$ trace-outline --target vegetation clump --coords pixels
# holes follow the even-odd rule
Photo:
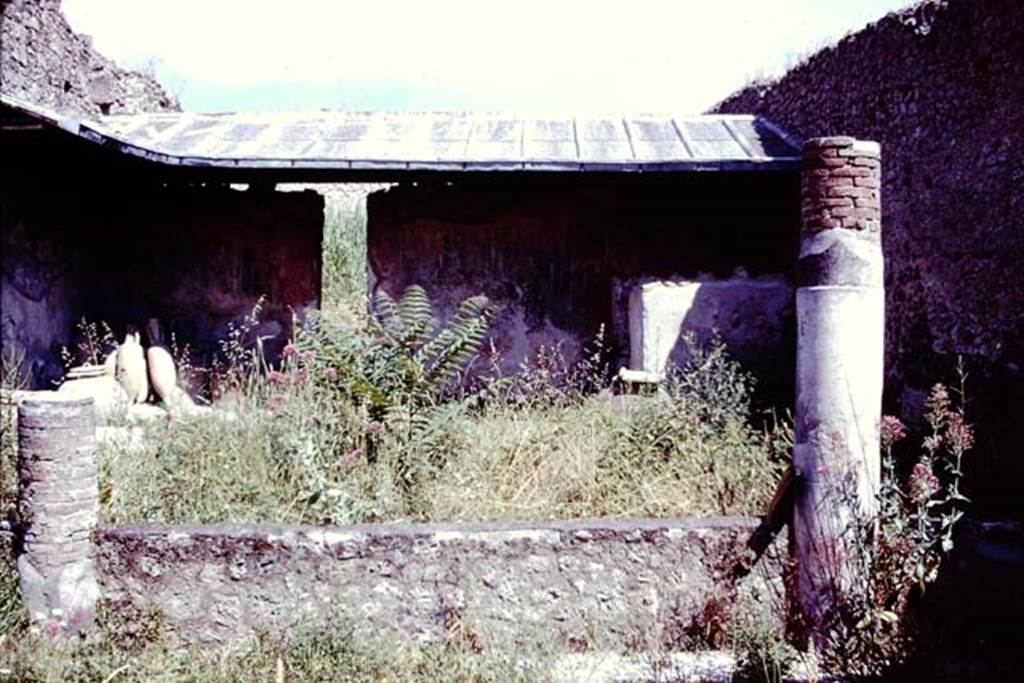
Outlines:
[[[851,680],[903,679],[910,676],[933,675],[950,655],[934,650],[935,626],[923,618],[925,596],[938,578],[941,565],[954,547],[954,530],[970,501],[961,493],[964,456],[974,447],[975,437],[964,411],[964,374],[962,370],[957,402],[943,383],[934,385],[925,403],[924,420],[926,427],[916,451],[909,446],[909,430],[896,416],[883,416],[880,424],[882,473],[876,515],[854,521],[844,535],[840,553],[850,565],[850,574],[867,580],[852,583],[838,575],[832,583],[839,588],[830,598],[829,619],[803,652],[788,642],[778,617],[790,612],[785,590],[742,596],[731,624],[734,645],[751,673],[768,680],[779,680],[795,664],[811,679],[836,675]],[[797,618],[790,642],[799,642],[807,637]]]
[[[599,516],[752,514],[758,511],[771,493],[788,449],[788,431],[782,423],[755,426],[750,407],[752,381],[716,342],[704,348],[689,339],[691,362],[671,373],[663,388],[650,396],[617,396],[594,390],[609,383],[601,336],[580,362],[567,364],[558,349],[542,349],[513,376],[466,370],[480,358],[493,308],[484,297],[470,297],[442,324],[423,289],[412,286],[396,301],[378,294],[372,314],[318,315],[299,328],[277,367],[268,367],[249,340],[259,321],[254,315],[233,329],[218,385],[233,388],[230,413],[176,415],[148,425],[142,442],[108,444],[101,453],[102,513],[110,522],[194,522],[243,521],[314,522],[531,520]]]

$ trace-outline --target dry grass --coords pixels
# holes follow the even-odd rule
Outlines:
[[[356,644],[351,631],[340,624],[329,631],[305,633],[285,644],[262,638],[223,648],[173,647],[160,640],[130,647],[117,645],[117,634],[105,629],[85,639],[62,643],[33,633],[9,640],[0,635],[0,680],[33,682],[106,681],[149,683],[177,681],[213,683],[301,681],[305,682],[364,681],[444,681],[482,683],[486,681],[550,681],[546,657],[540,652],[528,657],[510,653],[474,655],[448,643],[418,648],[396,646],[392,643]]]
[[[140,446],[108,441],[101,449],[101,514],[108,523],[203,523],[237,521],[337,523],[411,521],[539,520],[611,516],[699,516],[759,513],[770,495],[789,447],[785,427],[755,428],[750,423],[749,378],[716,347],[696,354],[699,363],[677,375],[658,395],[613,398],[550,385],[538,393],[536,378],[500,378],[501,391],[486,389],[443,400],[407,398],[378,410],[347,394],[350,383],[368,382],[364,377],[325,377],[319,360],[295,355],[278,375],[253,374],[243,382],[229,413],[175,418],[148,424]],[[538,401],[508,388],[510,379],[545,397]]]
[[[640,399],[626,412],[614,408],[605,398],[589,397],[576,404],[550,409],[494,409],[464,424],[464,447],[456,453],[443,475],[432,482],[426,495],[433,503],[431,518],[450,521],[546,519],[590,517],[689,516],[757,513],[773,486],[779,457],[774,453],[770,433],[762,435],[744,425],[727,425],[712,441],[700,438],[696,426],[687,434],[685,414],[676,414],[677,421],[660,434],[647,430],[659,418],[679,410],[679,406],[665,397]],[[656,439],[667,437],[672,440],[659,455],[649,452]]]

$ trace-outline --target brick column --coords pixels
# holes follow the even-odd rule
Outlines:
[[[793,539],[797,567],[796,596],[806,630],[821,648],[838,600],[865,577],[856,576],[856,564],[849,561],[860,530],[876,511],[880,468],[879,439],[884,353],[884,309],[883,264],[880,236],[880,145],[844,137],[810,139],[804,146],[802,178],[802,231],[798,266],[797,313],[798,336],[794,450],[795,496]]]
[[[23,551],[17,562],[22,599],[31,618],[53,636],[61,632],[74,632],[92,623],[98,589],[93,566],[93,535],[98,515],[98,486],[93,399],[23,400],[18,407],[18,438],[19,510],[23,531]]]

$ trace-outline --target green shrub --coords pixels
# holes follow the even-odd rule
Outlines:
[[[103,518],[117,522],[277,521],[281,522],[454,521],[575,518],[597,516],[752,514],[760,511],[773,489],[788,445],[785,425],[751,426],[749,378],[718,344],[692,350],[692,363],[671,375],[663,392],[647,397],[587,393],[563,378],[587,376],[570,368],[554,375],[525,368],[523,376],[488,378],[471,390],[465,383],[449,381],[455,372],[430,373],[436,354],[422,349],[463,349],[439,356],[464,362],[475,348],[487,313],[476,303],[453,325],[424,324],[424,298],[415,293],[417,313],[411,313],[409,295],[395,304],[397,320],[356,318],[350,323],[321,318],[300,332],[279,369],[260,372],[255,361],[239,376],[242,389],[227,412],[175,417],[147,426],[141,451],[116,444],[104,448],[101,459]],[[540,398],[531,399],[523,388],[532,387]],[[445,333],[467,327],[469,334]]]
[[[316,381],[333,386],[341,398],[366,406],[373,419],[384,417],[389,409],[396,406],[422,408],[438,403],[482,346],[492,313],[488,300],[482,296],[471,297],[463,301],[445,325],[438,322],[426,292],[420,286],[409,286],[397,303],[382,290],[374,296],[374,315],[366,317],[358,327],[316,315],[299,331],[295,345],[306,369],[312,372]]]
[[[728,357],[722,342],[716,339],[706,346],[699,346],[691,336],[686,339],[690,359],[685,367],[673,369],[668,373],[664,388],[655,395],[638,401],[621,426],[615,430],[602,459],[602,468],[616,474],[609,481],[662,479],[662,486],[680,488],[690,498],[695,514],[752,514],[763,509],[784,468],[790,447],[788,429],[781,423],[759,430],[751,425],[750,406],[753,378]]]
[[[322,298],[325,311],[332,315],[338,306],[344,308],[350,302],[363,300],[366,296],[367,264],[366,218],[365,199],[371,187],[367,186],[317,187],[324,196],[325,201],[322,261]]]

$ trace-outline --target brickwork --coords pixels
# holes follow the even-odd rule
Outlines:
[[[98,485],[94,414],[91,399],[65,400],[25,400],[18,406],[19,480],[19,513],[23,527],[22,552],[17,561],[22,598],[29,614],[37,621],[61,624],[70,631],[91,624],[98,589],[93,568],[93,535],[98,519]]]
[[[875,514],[879,482],[879,421],[882,411],[885,311],[879,179],[881,164],[879,144],[842,136],[809,139],[804,146],[801,184],[802,234],[798,260],[796,396],[793,425],[794,510],[791,526],[796,563],[795,604],[799,606],[802,624],[822,652],[829,647],[828,633],[837,597],[870,577],[863,575],[848,543],[850,528]]]
[[[878,143],[858,141],[849,137],[824,137],[810,140],[804,146],[801,191],[801,210],[803,231],[810,232],[838,228],[876,232],[880,230],[880,151]]]

